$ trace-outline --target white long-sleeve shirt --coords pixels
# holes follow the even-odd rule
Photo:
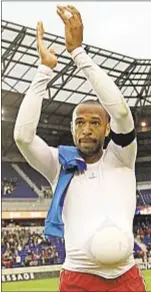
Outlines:
[[[87,170],[82,174],[75,173],[66,194],[63,211],[63,219],[65,227],[66,261],[65,259],[64,268],[71,270],[97,274],[107,278],[114,278],[122,274],[129,269],[135,264],[133,257],[133,243],[132,226],[136,203],[136,193],[134,167],[135,163],[137,147],[135,138],[131,143],[124,148],[111,141],[100,160],[95,163],[87,165]],[[53,147],[49,147],[36,133],[41,111],[42,103],[44,97],[47,84],[51,79],[53,75],[53,71],[44,65],[40,65],[31,86],[24,99],[19,110],[14,131],[14,138],[18,147],[23,155],[30,164],[43,175],[45,176],[55,189],[60,169],[58,158],[58,149]],[[78,48],[71,54],[76,64],[83,72],[86,77],[90,82],[100,101],[111,117],[111,129],[116,133],[126,134],[132,131],[134,127],[132,116],[128,107],[121,93],[117,87],[107,74],[94,63],[82,48]],[[121,259],[123,256],[123,262],[111,266],[100,263],[92,256],[91,249],[91,241],[97,230],[101,231],[105,226],[108,227],[112,226],[121,232],[121,238],[119,238],[119,244],[124,247],[121,252]],[[115,238],[109,234],[108,240],[111,240],[110,247],[111,254],[115,254],[115,248],[118,244]],[[107,248],[103,237],[100,244],[103,254],[110,252],[102,248]],[[127,248],[122,241],[123,236],[125,235],[129,243]]]

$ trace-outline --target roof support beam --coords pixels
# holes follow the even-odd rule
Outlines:
[[[26,29],[27,28],[23,27],[16,37],[10,44],[10,45],[5,52],[2,57],[3,70],[2,71],[2,76],[3,78],[4,74],[10,63],[13,58],[13,57],[17,51],[17,50],[22,42],[25,36],[26,30]]]

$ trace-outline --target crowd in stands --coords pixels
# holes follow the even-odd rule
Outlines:
[[[135,251],[135,258],[142,258],[142,259],[144,262],[146,257],[147,261],[150,257],[151,259],[151,217],[149,216],[136,216],[135,218],[133,231],[134,233],[135,238],[144,246],[144,249],[137,247]],[[146,249],[145,247],[146,245]]]
[[[52,237],[46,240],[43,234],[43,226],[35,227],[24,227],[11,223],[6,227],[5,223],[3,226],[2,231],[1,248],[2,246],[2,268],[23,267],[43,265],[47,265],[62,264],[65,257],[64,238],[56,238]],[[144,261],[148,261],[151,256],[151,220],[150,216],[135,216],[134,222],[134,226],[133,230],[135,238],[146,248],[142,249],[135,241],[134,252],[134,257],[142,259]],[[36,228],[33,231],[32,228]]]
[[[22,267],[27,266],[25,267],[31,266],[46,265],[61,264],[64,258],[64,240],[57,238],[53,239],[53,238],[46,241],[42,233],[38,231],[36,232],[26,228],[17,228],[12,230],[2,229],[2,238],[1,242],[2,250],[2,268]]]
[[[1,182],[1,193],[4,195],[11,195],[15,190],[16,186],[18,182],[17,177],[13,177],[9,178],[4,177]]]

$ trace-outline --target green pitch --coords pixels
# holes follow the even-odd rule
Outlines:
[[[7,283],[3,283],[2,286],[2,291],[7,291],[13,292],[24,291],[31,292],[35,291],[39,292],[50,291],[58,291],[58,282],[59,282],[58,278],[53,278],[51,279],[44,279],[27,281],[15,282]],[[147,291],[151,291],[151,270],[148,270],[143,272],[147,288]]]
[[[58,285],[59,281],[58,278],[51,278],[49,279],[42,279],[38,280],[24,281],[17,282],[5,283],[2,284],[2,291],[12,291],[10,292],[28,291],[30,292],[35,291],[39,292],[39,291],[43,292],[46,291],[58,291]]]

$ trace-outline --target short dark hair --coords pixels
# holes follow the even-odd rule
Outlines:
[[[98,100],[100,99],[94,99],[96,100],[92,99],[87,99],[89,100],[85,100],[79,103],[80,104],[94,104],[102,106],[104,108],[100,101]],[[107,111],[104,109],[106,113],[108,120],[109,123],[110,121],[110,117]]]
[[[100,104],[101,105],[100,101],[98,100],[100,99],[93,100],[95,99],[87,99],[89,100],[85,100],[79,103],[82,104]]]

